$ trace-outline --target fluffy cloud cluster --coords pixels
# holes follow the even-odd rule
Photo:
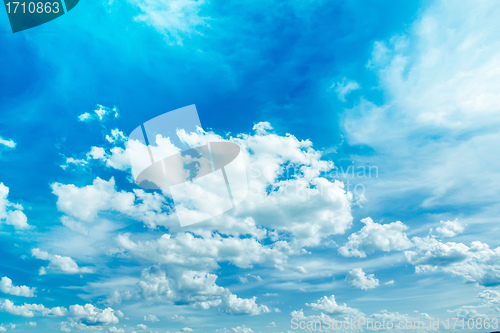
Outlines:
[[[332,316],[335,318],[341,318],[347,320],[350,318],[355,318],[363,316],[363,313],[357,309],[349,307],[345,304],[338,304],[335,299],[334,294],[329,297],[325,296],[321,298],[315,303],[306,303],[306,307],[307,306],[312,309]],[[292,318],[294,315],[292,312]]]
[[[460,307],[460,308],[448,310],[448,312],[453,314],[460,318],[464,318],[465,320],[481,318],[484,320],[490,320],[496,317],[498,313],[499,309],[500,299],[500,294],[497,290],[489,289],[485,289],[479,293],[477,297],[479,298],[480,302],[479,304],[471,305],[465,305]]]
[[[495,249],[490,249],[488,245],[479,241],[475,241],[469,246],[462,243],[450,242],[442,242],[429,236],[425,238],[414,237],[412,240],[415,244],[415,248],[405,252],[406,257],[411,264],[415,265],[416,272],[427,272],[440,270],[455,275],[463,277],[466,281],[473,282],[486,287],[500,285],[500,246]]]
[[[137,21],[145,23],[164,35],[168,43],[181,45],[184,38],[194,33],[198,33],[197,27],[206,25],[207,18],[200,15],[201,10],[205,4],[205,0],[175,0],[167,2],[159,0],[150,0],[144,1],[130,0],[128,1],[140,9],[141,14],[135,17]]]
[[[167,224],[172,218],[168,217],[163,211],[168,211],[168,207],[165,206],[165,198],[157,193],[147,193],[141,189],[136,189],[132,192],[118,191],[115,188],[115,181],[113,177],[109,181],[103,180],[97,177],[91,185],[79,188],[72,184],[68,185],[57,183],[51,185],[54,194],[58,197],[57,206],[59,210],[76,221],[79,226],[94,222],[100,213],[113,212],[141,221],[152,227],[156,226],[156,224]]]
[[[364,290],[373,289],[379,286],[379,280],[372,274],[366,275],[362,268],[355,268],[348,273],[346,280],[351,286]]]
[[[360,89],[360,88],[359,84],[355,81],[347,81],[344,77],[343,81],[335,83],[331,86],[331,88],[335,88],[335,90],[340,100],[345,102],[346,101],[345,97],[351,92]]]
[[[318,245],[321,238],[334,234],[342,234],[351,226],[352,220],[351,211],[352,197],[351,193],[346,192],[342,183],[321,177],[321,173],[326,173],[334,167],[332,162],[323,160],[320,152],[313,149],[310,140],[300,141],[292,135],[281,136],[268,132],[273,129],[269,123],[265,122],[254,125],[255,135],[243,134],[229,140],[238,144],[247,166],[249,193],[245,202],[226,214],[217,224],[219,231],[231,233],[237,232],[255,234],[254,224],[277,230],[283,237],[291,233],[298,246],[311,246]],[[126,206],[131,209],[132,194],[120,192],[112,193],[111,184],[103,184],[100,179],[96,179],[93,185],[86,188],[87,197],[92,195],[95,199],[89,201],[89,206],[81,207],[94,217],[100,210],[90,204],[98,201],[100,206],[138,218],[151,211],[152,206],[136,214],[126,211]],[[111,148],[93,147],[87,155],[87,160],[101,161],[106,167],[123,171],[130,169],[129,152],[133,150],[135,156],[140,149],[135,146],[135,141],[129,141],[125,147],[115,146]],[[222,141],[226,139],[213,133],[206,133],[201,130],[190,134],[180,129],[177,134],[179,139],[190,146],[196,146],[208,139],[212,141]],[[70,208],[64,209],[64,202],[73,203],[75,199],[68,197],[70,191],[77,193],[77,189],[72,185],[57,184],[53,185],[54,192],[60,199],[60,210],[72,215]],[[140,219],[151,225],[168,225],[176,221],[163,216],[154,215],[149,219]],[[104,192],[110,193],[110,197],[115,197],[113,201],[103,200]],[[209,192],[205,195],[198,195],[205,203],[210,197]],[[163,141],[157,139],[157,146],[150,148],[154,150],[161,146]],[[84,195],[84,188],[80,188],[77,195]],[[192,193],[187,193],[191,200],[195,200]],[[217,205],[216,201],[205,204]],[[145,161],[149,161],[148,156],[144,156]],[[306,225],[314,224],[312,229]],[[75,212],[82,211],[76,207]]]
[[[339,253],[346,257],[358,257],[363,258],[372,253],[379,251],[384,251],[384,252],[405,250],[412,247],[412,243],[404,232],[409,228],[400,221],[387,224],[380,224],[376,223],[370,218],[366,218],[361,220],[365,225],[360,231],[352,234],[348,237],[348,242],[343,246],[339,248]]]
[[[118,317],[124,316],[121,312],[116,312],[111,308],[107,308],[102,310],[92,305],[93,304],[79,305],[71,305],[69,309],[69,314],[77,321],[82,323],[88,326],[103,325],[116,324],[120,321]]]
[[[11,279],[7,277],[3,277],[0,281],[0,290],[4,293],[16,296],[30,297],[34,297],[35,295],[34,294],[36,290],[36,288],[31,288],[27,286],[14,286]]]
[[[14,228],[19,229],[27,229],[30,227],[27,222],[27,216],[22,212],[23,208],[20,204],[16,204],[12,203],[8,200],[9,188],[2,183],[0,183],[0,223],[4,222],[3,223],[14,226]]]
[[[110,302],[131,301],[139,299],[155,299],[204,308],[216,308],[223,312],[257,314],[271,311],[265,305],[257,305],[255,298],[242,299],[215,283],[217,276],[214,272],[219,268],[219,263],[226,262],[242,269],[251,268],[255,265],[264,265],[283,269],[287,264],[287,257],[300,253],[304,246],[312,247],[320,245],[322,239],[344,233],[351,226],[352,220],[351,210],[352,196],[339,181],[328,179],[324,175],[334,167],[331,161],[323,160],[321,152],[314,150],[309,140],[300,141],[292,135],[281,136],[273,133],[270,123],[263,122],[255,125],[253,134],[244,134],[227,139],[201,130],[190,134],[180,129],[177,133],[179,139],[190,146],[196,146],[208,138],[211,142],[229,140],[241,146],[241,155],[247,166],[249,194],[246,200],[235,208],[206,222],[183,229],[173,228],[178,222],[169,203],[171,198],[160,192],[152,193],[136,189],[131,192],[117,189],[114,177],[107,181],[97,177],[91,185],[80,187],[70,184],[52,183],[53,192],[57,197],[57,207],[64,215],[62,219],[64,225],[76,230],[85,229],[104,219],[111,220],[124,217],[144,222],[148,227],[163,226],[169,227],[169,233],[157,238],[147,235],[122,233],[115,236],[116,248],[112,252],[121,254],[147,265],[161,265],[161,272],[151,273],[146,269],[143,273],[142,282],[130,289],[117,290],[110,297]],[[114,131],[107,141],[118,146],[110,148],[93,147],[85,160],[91,166],[93,161],[112,169],[128,171],[130,164],[127,160],[129,151],[137,148],[118,139],[121,135]],[[210,201],[210,196],[202,196],[209,206],[218,204]],[[165,140],[157,137],[157,145],[153,150],[161,146]],[[147,290],[161,290],[158,295]]]
[[[41,304],[30,304],[26,303],[22,305],[16,305],[10,300],[6,299],[3,303],[0,304],[0,309],[14,315],[26,317],[43,316],[63,316],[67,314],[67,309],[61,307],[47,308]]]
[[[164,270],[156,265],[143,271],[142,276],[135,289],[122,291],[116,290],[108,300],[111,303],[120,303],[127,300],[141,299],[149,301],[162,302],[172,302],[175,304],[188,304],[198,308],[207,309],[214,307],[224,312],[234,314],[246,314],[255,315],[270,312],[270,310],[266,305],[256,305],[256,298],[244,299],[240,298],[233,294],[226,288],[221,287],[216,284],[217,275],[202,271],[196,271],[179,268],[175,269]]]
[[[60,273],[71,274],[92,273],[94,271],[88,267],[79,267],[77,263],[70,257],[50,254],[37,248],[32,250],[32,256],[38,259],[42,260],[49,261],[49,265],[46,267],[42,267],[39,272],[40,275],[44,275],[48,272]]]
[[[11,139],[7,140],[0,137],[0,147],[3,146],[9,148],[14,148],[16,147],[16,143],[12,140]]]
[[[370,315],[366,314],[355,308],[351,308],[344,303],[340,305],[336,302],[334,294],[329,297],[325,296],[321,298],[314,303],[305,303],[308,307],[315,311],[321,312],[321,315],[306,315],[303,309],[293,311],[289,314],[292,318],[296,318],[301,321],[312,322],[313,326],[311,327],[314,329],[314,323],[318,321],[322,323],[336,321],[351,321],[356,322],[361,318],[372,321],[386,322],[390,321],[397,324],[402,321],[405,322],[413,322],[420,321],[423,319],[427,320],[432,318],[427,314],[422,312],[417,315],[410,315],[397,312],[393,312],[386,310],[379,311]],[[362,330],[368,327],[358,326],[356,327]]]
[[[93,113],[93,114],[87,112],[82,114],[78,116],[78,120],[82,122],[88,122],[94,120],[105,121],[109,116],[113,116],[115,118],[119,117],[119,110],[115,107],[111,108],[103,106],[98,104],[96,108]]]

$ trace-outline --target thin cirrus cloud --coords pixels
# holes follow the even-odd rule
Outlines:
[[[400,196],[418,193],[416,204],[426,208],[450,206],[459,207],[486,204],[492,206],[496,204],[495,197],[498,186],[498,146],[499,134],[496,125],[500,123],[498,102],[500,79],[498,58],[500,45],[491,27],[499,25],[495,19],[499,8],[492,8],[493,2],[486,1],[477,6],[475,2],[466,1],[457,6],[445,1],[433,3],[414,23],[407,33],[394,36],[388,40],[375,42],[368,67],[377,77],[385,98],[381,102],[364,98],[344,114],[343,121],[347,139],[350,143],[371,146],[377,154],[359,158],[365,162],[369,161],[380,166],[382,181],[372,182],[375,200],[384,200],[398,191]]]

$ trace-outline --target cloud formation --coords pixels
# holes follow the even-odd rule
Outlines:
[[[15,229],[21,230],[30,228],[27,222],[28,220],[26,216],[23,212],[23,206],[19,204],[12,203],[8,200],[9,188],[2,183],[0,183],[0,223],[5,223],[5,224],[14,226]]]
[[[30,297],[34,297],[35,295],[36,288],[31,288],[27,286],[14,286],[11,279],[7,277],[3,277],[0,281],[0,291],[4,293],[16,296]]]
[[[365,218],[360,221],[366,225],[359,231],[350,235],[346,244],[339,248],[339,252],[342,256],[349,257],[358,257],[362,258],[377,251],[382,251],[386,252],[395,251],[399,251],[407,249],[413,245],[404,232],[409,228],[400,221],[387,224],[380,224],[375,222],[370,218]]]
[[[373,289],[379,286],[379,281],[374,274],[370,274],[366,275],[362,268],[355,268],[349,272],[345,280],[353,287],[358,288],[364,290]]]

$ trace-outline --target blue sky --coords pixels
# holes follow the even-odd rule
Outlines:
[[[499,74],[498,7],[494,2],[298,1],[229,1],[222,3],[188,0],[81,1],[70,13],[41,26],[12,35],[6,14],[0,14],[1,47],[0,142],[0,279],[0,331],[123,332],[293,332],[292,319],[302,321],[359,319],[407,321],[454,318],[495,320],[500,304],[499,189]],[[182,229],[172,221],[170,202],[161,192],[141,191],[132,181],[127,149],[123,137],[154,116],[195,103],[202,126],[211,135],[240,144],[249,170],[259,171],[259,177],[248,178],[255,189],[239,207],[209,221]],[[297,177],[285,177],[282,171],[289,167],[302,170]]]

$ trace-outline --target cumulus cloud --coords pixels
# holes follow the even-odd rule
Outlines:
[[[360,221],[366,225],[359,231],[348,236],[348,242],[343,246],[339,248],[339,252],[342,256],[349,257],[358,257],[363,258],[372,253],[379,251],[387,252],[404,250],[409,248],[413,245],[404,232],[409,228],[400,221],[387,224],[382,224],[376,223],[370,218],[365,218]]]
[[[452,313],[456,316],[460,318],[464,318],[465,320],[481,318],[489,321],[497,316],[498,310],[498,306],[500,302],[499,292],[495,290],[491,289],[485,289],[479,293],[477,297],[479,298],[480,302],[474,302],[474,305],[464,305],[459,308],[447,310],[448,313]]]
[[[116,191],[114,177],[107,181],[97,177],[92,184],[79,188],[72,184],[67,185],[58,183],[54,183],[51,185],[53,192],[58,198],[57,205],[58,209],[69,217],[85,223],[93,223],[100,213],[113,212],[121,214],[142,221],[153,228],[158,224],[166,224],[173,219],[162,211],[169,211],[165,204],[165,197],[157,193],[148,193],[140,189],[136,189],[132,192]]]
[[[445,1],[436,1],[426,9],[404,34],[398,34],[384,41],[375,41],[369,66],[379,77],[378,89],[382,89],[385,103],[380,105],[363,98],[357,106],[345,113],[344,120],[347,141],[352,144],[366,144],[376,151],[370,157],[360,158],[365,163],[376,163],[388,173],[382,175],[383,179],[391,182],[391,188],[386,188],[386,181],[375,184],[371,191],[377,195],[372,200],[383,202],[392,197],[412,196],[426,208],[452,205],[458,208],[471,204],[496,205],[494,198],[500,185],[500,173],[498,163],[500,133],[497,129],[500,122],[500,109],[498,101],[500,97],[500,43],[494,33],[500,25],[497,19],[499,10],[494,1],[482,1],[479,6],[476,1],[463,1],[458,4]]]
[[[0,223],[3,223],[14,226],[14,228],[19,230],[31,228],[30,227],[27,222],[27,218],[23,211],[22,205],[12,203],[8,200],[9,188],[2,183],[0,183]]]
[[[246,325],[243,325],[239,326],[231,328],[231,332],[236,333],[251,333],[255,332],[250,328],[245,326]]]
[[[122,316],[121,312],[117,312],[109,307],[105,309],[100,309],[91,304],[87,304],[83,305],[74,305],[70,306],[69,310],[69,314],[78,322],[88,326],[103,325],[116,324],[120,321],[118,317]]]
[[[115,107],[111,108],[98,104],[92,114],[87,112],[82,114],[78,116],[78,120],[82,122],[88,122],[94,120],[104,121],[108,118],[110,117],[117,118],[119,117],[119,110]]]
[[[480,285],[488,287],[500,285],[500,246],[493,250],[487,244],[477,241],[472,242],[470,247],[462,243],[450,242],[442,242],[429,236],[425,238],[414,237],[412,240],[415,244],[415,248],[404,252],[409,262],[414,265],[417,273],[422,273],[436,271],[441,271],[464,278],[467,282],[474,282]]]
[[[40,268],[40,275],[44,275],[48,272],[59,273],[71,274],[92,273],[93,269],[86,267],[81,267],[70,257],[50,254],[37,248],[36,248],[31,251],[33,257],[42,260],[49,261],[49,266]]]
[[[67,170],[71,168],[71,167],[80,168],[85,168],[88,164],[88,162],[86,160],[82,159],[76,159],[72,157],[66,157],[65,163],[61,165],[60,165],[63,170]]]
[[[64,307],[60,307],[48,308],[41,304],[31,304],[25,303],[22,305],[17,306],[10,300],[6,299],[3,303],[0,303],[0,309],[11,314],[18,316],[28,317],[41,316],[62,316],[66,315],[67,311]]]
[[[146,262],[153,263],[173,264],[191,269],[205,269],[214,270],[218,268],[218,262],[229,262],[240,268],[251,268],[254,264],[261,263],[270,263],[276,265],[284,264],[285,256],[281,247],[286,247],[285,244],[279,243],[269,246],[265,246],[261,244],[256,240],[251,238],[243,238],[225,237],[215,234],[211,236],[203,237],[196,237],[189,233],[180,233],[173,236],[166,234],[155,241],[135,242],[130,239],[130,234],[122,234],[117,237],[118,244],[130,254],[136,258]]]
[[[389,311],[384,309],[369,315],[364,313],[357,309],[348,307],[346,304],[340,305],[335,301],[335,297],[333,295],[329,297],[325,296],[319,299],[316,303],[306,304],[309,308],[322,313],[319,315],[306,315],[303,309],[299,310],[295,310],[290,313],[290,316],[299,320],[299,321],[312,322],[313,324],[312,328],[315,328],[314,323],[318,322],[325,323],[332,323],[332,321],[351,321],[351,320],[357,324],[357,328],[362,329],[367,328],[367,322],[372,321],[387,322],[392,321],[396,326],[400,321],[413,323],[411,324],[421,323],[423,319],[428,320],[432,318],[426,313],[418,313],[418,315],[410,315],[402,313]],[[360,324],[360,320],[365,324]]]
[[[268,122],[255,124],[253,133],[224,138],[214,133],[199,130],[193,134],[180,130],[176,133],[180,140],[191,146],[199,145],[206,137],[213,141],[229,140],[240,145],[242,157],[248,166],[249,192],[247,200],[230,211],[209,221],[185,229],[171,228],[165,235],[120,233],[115,237],[112,252],[146,265],[159,265],[144,270],[140,282],[111,290],[108,300],[109,304],[118,304],[122,302],[149,301],[185,304],[204,309],[213,308],[225,313],[258,315],[272,311],[265,305],[258,304],[256,297],[240,298],[227,288],[216,284],[219,263],[228,263],[244,270],[259,265],[285,269],[288,257],[302,253],[305,246],[310,247],[319,246],[324,238],[345,233],[352,223],[351,207],[352,197],[341,182],[324,176],[328,171],[334,168],[333,162],[323,159],[323,154],[312,147],[312,142],[298,139],[292,135],[281,136],[273,133],[273,128]],[[126,218],[142,221],[148,226],[177,226],[177,222],[168,195],[160,192],[151,193],[140,190],[127,191],[118,189],[114,177],[107,181],[97,177],[91,185],[81,186],[70,184],[52,183],[52,189],[57,198],[57,208],[64,214],[62,222],[73,230],[85,230],[94,226],[102,220],[122,220]],[[129,172],[128,151],[135,148],[119,139],[121,132],[112,133],[105,139],[116,146],[112,148],[92,147],[86,158],[89,167],[94,167],[93,160],[109,168]],[[165,138],[157,137],[157,143],[167,145]]]
[[[456,219],[452,221],[440,221],[441,225],[441,226],[436,228],[436,232],[443,236],[444,237],[453,237],[463,232],[464,230],[464,226],[458,222],[458,219]]]
[[[319,311],[337,318],[356,318],[364,315],[357,309],[349,307],[345,304],[338,304],[335,299],[334,295],[329,296],[331,297],[324,296],[318,300],[314,303],[306,303],[306,306],[314,310]]]
[[[118,303],[124,300],[139,299],[158,302],[172,302],[175,304],[188,304],[198,308],[207,309],[214,307],[224,312],[234,314],[246,314],[255,315],[270,312],[269,308],[264,305],[256,305],[256,298],[244,299],[238,297],[230,292],[227,288],[221,287],[216,284],[217,275],[202,271],[196,271],[184,269],[171,269],[167,271],[156,266],[143,270],[141,280],[134,290],[116,291],[108,301],[112,303]]]
[[[349,272],[345,280],[352,286],[364,290],[373,289],[379,286],[379,280],[372,274],[366,275],[362,268],[355,268]]]
[[[106,140],[111,143],[114,143],[118,141],[125,141],[127,138],[124,134],[123,132],[116,128],[114,129],[112,129],[110,134],[105,136]]]
[[[35,295],[36,288],[31,288],[27,286],[14,286],[11,279],[7,277],[3,277],[0,281],[0,290],[4,293],[16,296],[30,297],[34,297]]]

